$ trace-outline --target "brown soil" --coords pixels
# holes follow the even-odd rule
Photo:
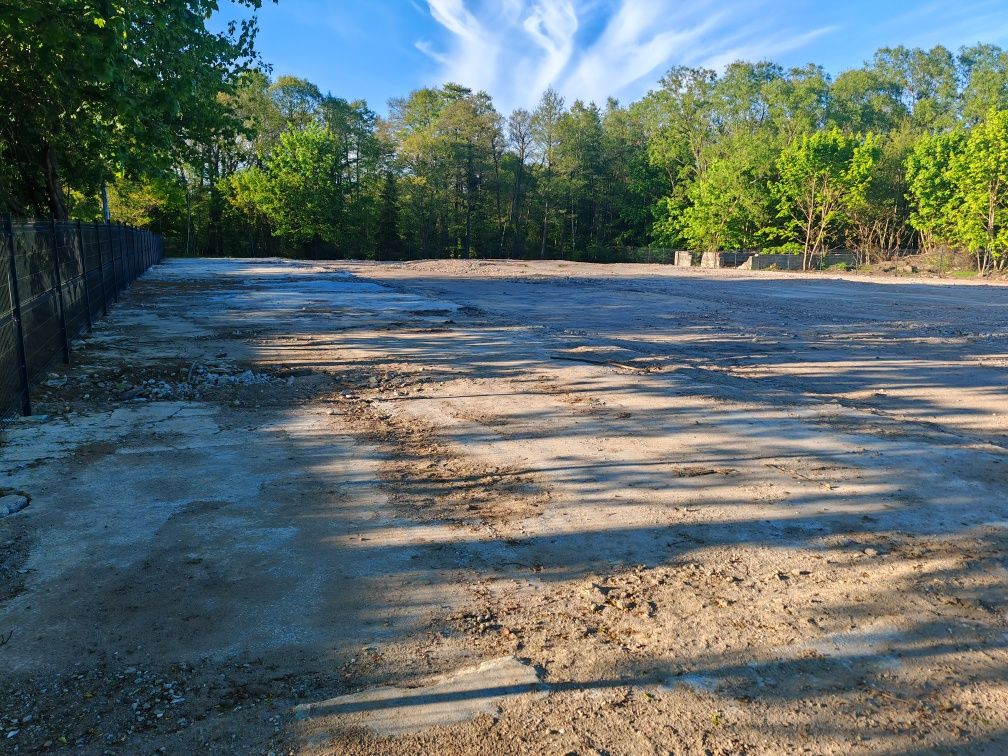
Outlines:
[[[172,261],[147,275],[34,397],[39,418],[9,423],[2,444],[3,489],[30,495],[30,507],[0,521],[0,751],[287,753],[695,753],[1002,752],[1008,748],[1008,432],[1004,367],[1008,362],[1007,287],[847,276],[672,270],[658,267],[444,261],[377,265],[263,261]],[[519,696],[470,721],[383,738],[334,713],[296,719],[294,707],[378,685],[415,686],[429,677],[511,654],[538,669],[546,696]]]

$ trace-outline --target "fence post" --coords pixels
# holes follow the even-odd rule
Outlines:
[[[9,293],[11,302],[12,320],[14,328],[14,339],[17,355],[19,379],[21,391],[21,410],[23,415],[28,416],[32,414],[30,395],[30,388],[23,332],[15,253],[15,248],[11,217],[7,214],[4,224],[4,231],[7,242],[9,254],[8,274],[9,280]]]
[[[132,282],[130,264],[130,242],[127,232],[128,227],[124,224],[120,222],[120,234],[122,250],[123,278],[123,288],[127,290]]]
[[[59,248],[55,219],[51,217],[50,224],[52,247],[52,257],[55,291],[57,295],[57,300],[62,339],[63,360],[65,364],[70,364],[70,354],[69,341],[61,279],[60,277],[58,252]]]
[[[127,225],[127,251],[129,262],[129,271],[130,283],[134,282],[137,278],[136,271],[136,242],[134,229]]]
[[[112,231],[112,226],[110,220],[105,221],[109,243],[109,249],[110,263],[113,270],[113,283],[112,294],[114,302],[118,303],[118,279],[116,271],[115,258],[115,246]]]
[[[131,238],[128,232],[129,228],[127,224],[120,224],[120,232],[122,236],[123,250],[124,280],[124,288],[129,288],[133,280],[132,274],[131,257]]]
[[[100,279],[102,311],[103,316],[107,316],[108,312],[107,305],[107,298],[104,271],[104,266],[102,257],[101,240],[98,223],[95,221],[93,224],[94,235],[98,245],[98,270]]]
[[[120,268],[122,268],[122,273],[121,277],[117,274],[117,290],[125,289],[128,283],[123,281],[126,277],[126,273],[124,265],[125,261],[125,251],[123,243],[123,226],[121,222],[117,222],[118,230],[118,244],[120,255]]]
[[[128,271],[128,276],[130,284],[136,279],[135,270],[135,240],[132,227],[127,224],[124,226],[125,230],[126,248]]]
[[[82,274],[86,312],[87,331],[92,333],[93,327],[90,293],[88,283],[88,273],[86,265],[86,255],[84,250],[81,221],[77,220],[76,225],[76,229]]]

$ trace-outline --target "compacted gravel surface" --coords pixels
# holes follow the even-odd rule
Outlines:
[[[273,260],[171,260],[153,269],[35,390],[36,416],[5,423],[0,450],[0,497],[19,511],[0,517],[0,752],[342,753],[1005,752],[1008,739],[1008,288],[995,285],[542,262],[303,263]]]

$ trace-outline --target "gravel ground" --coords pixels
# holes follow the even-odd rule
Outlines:
[[[20,509],[0,519],[0,751],[315,753],[1005,752],[1008,744],[1008,287],[984,284],[543,262],[437,261],[395,264],[174,259],[150,272],[36,392],[36,417],[11,421],[3,430],[0,495]],[[383,684],[422,691],[425,680],[512,655],[535,669],[542,686],[461,723],[429,722],[389,737],[333,707],[297,708]]]

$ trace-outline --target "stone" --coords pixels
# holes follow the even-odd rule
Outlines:
[[[9,494],[4,496],[0,497],[0,517],[14,514],[24,509],[29,505],[30,501],[27,496],[19,494]]]

